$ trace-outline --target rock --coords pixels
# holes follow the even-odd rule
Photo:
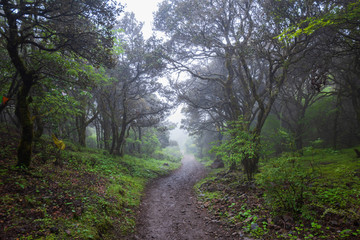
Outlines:
[[[169,164],[168,163],[164,163],[163,166],[169,166]]]

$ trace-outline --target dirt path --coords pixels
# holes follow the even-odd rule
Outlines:
[[[183,164],[181,168],[168,177],[162,178],[156,181],[148,188],[144,199],[141,205],[140,214],[137,227],[137,232],[134,238],[144,240],[148,239],[165,240],[177,240],[230,239],[219,224],[214,221],[206,214],[206,210],[199,207],[194,194],[193,187],[196,182],[205,176],[206,172],[203,166],[190,155],[186,155],[182,161]]]

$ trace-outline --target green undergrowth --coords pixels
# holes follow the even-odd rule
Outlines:
[[[151,179],[167,174],[180,166],[180,161],[169,161],[143,157],[139,158],[128,156],[122,158],[109,155],[97,150],[80,148],[67,143],[68,149],[60,153],[46,140],[39,145],[35,146],[33,161],[30,169],[19,169],[15,167],[16,143],[2,140],[1,144],[9,146],[0,150],[0,190],[1,194],[0,205],[0,239],[120,239],[134,231],[136,212],[139,205],[142,193],[147,182]]]
[[[198,158],[196,159],[204,165],[204,166],[208,168],[212,166],[210,165],[215,161],[209,157],[205,157],[203,158]],[[223,169],[217,170],[218,169],[213,169],[211,173],[209,174],[213,175],[213,174],[217,172],[215,171],[220,171]]]
[[[280,157],[261,161],[260,170],[255,177],[255,181],[247,181],[242,172],[230,172],[226,169],[220,169],[212,170],[208,177],[197,183],[195,187],[203,207],[212,212],[215,216],[229,225],[236,236],[240,237],[246,235],[256,239],[360,239],[360,225],[360,159],[355,156],[354,148],[339,150],[306,148],[303,156],[293,153],[286,153]]]

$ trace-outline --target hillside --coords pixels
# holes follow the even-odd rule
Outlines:
[[[16,149],[18,136],[15,130],[8,131],[4,126],[1,130],[0,151],[0,192],[1,198],[0,219],[0,239],[118,239],[132,232],[135,226],[136,210],[140,202],[141,195],[146,184],[149,180],[169,173],[180,166],[179,159],[168,156],[166,160],[158,160],[144,157],[140,158],[128,156],[121,158],[108,155],[99,150],[80,148],[66,141],[66,149],[60,153],[49,138],[43,138],[41,143],[37,142],[35,146],[32,166],[28,170],[16,168]]]

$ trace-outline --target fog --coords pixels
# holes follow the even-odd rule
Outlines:
[[[184,117],[181,112],[182,106],[181,104],[173,113],[174,114],[170,115],[168,119],[169,121],[177,124],[177,126],[174,130],[170,131],[170,140],[174,140],[174,141],[178,142],[180,148],[183,153],[185,152],[185,144],[187,140],[189,137],[186,131],[182,129],[180,129],[181,121]]]

